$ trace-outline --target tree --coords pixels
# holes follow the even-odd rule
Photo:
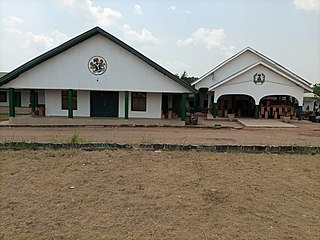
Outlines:
[[[193,77],[189,77],[186,71],[185,71],[181,74],[180,79],[188,83],[189,84],[190,84],[198,79],[198,77],[194,77],[193,75]]]
[[[319,84],[315,84],[313,87],[313,93],[319,96],[320,96],[320,84],[318,83]]]

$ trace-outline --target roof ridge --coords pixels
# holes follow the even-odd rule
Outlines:
[[[235,58],[240,55],[244,52],[250,48],[251,47],[247,47],[245,48],[240,51],[239,51],[222,62],[217,65],[212,69],[207,72],[200,77],[199,79],[192,83],[192,85],[194,85],[199,82],[203,80],[202,79],[208,76],[218,69],[222,66],[224,65]]]

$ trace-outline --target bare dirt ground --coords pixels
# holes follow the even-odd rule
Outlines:
[[[147,152],[135,150],[125,151],[92,151],[67,150],[51,151],[0,151],[0,239],[250,239],[320,239],[320,166],[319,155],[226,154],[198,152]],[[152,127],[65,127],[0,127],[0,142],[17,141],[58,143],[70,141],[76,135],[79,142],[140,143],[204,144],[279,145],[320,146],[320,124],[298,124],[298,128],[278,129],[266,128],[227,128],[223,129]]]
[[[89,152],[73,150],[45,151],[7,151],[0,153],[0,239],[224,239],[320,239],[320,163],[318,155],[233,154],[224,153],[190,152],[159,152],[130,150],[102,151]]]
[[[320,146],[320,124],[315,123],[313,124],[301,124],[296,128],[244,128],[240,129],[230,128],[215,129],[199,128],[185,128],[163,127],[105,127],[94,126],[84,127],[64,127],[66,128],[55,127],[51,128],[47,127],[0,127],[0,142],[13,141],[25,141],[57,143],[70,141],[70,138],[76,134],[84,142],[132,143],[160,143],[183,144],[204,144],[208,145],[215,144],[266,145],[289,145],[312,146]]]

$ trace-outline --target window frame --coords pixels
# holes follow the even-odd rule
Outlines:
[[[147,93],[145,92],[132,92],[131,95],[131,111],[144,112],[146,112],[147,106]]]

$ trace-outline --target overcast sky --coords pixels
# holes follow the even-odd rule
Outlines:
[[[96,26],[100,27],[122,40],[173,73],[181,74],[185,69],[189,76],[201,76],[229,57],[248,46],[252,47],[312,83],[320,83],[320,0],[174,0],[147,0],[141,1],[121,0],[0,0],[0,71],[10,71],[35,57],[72,38]]]

